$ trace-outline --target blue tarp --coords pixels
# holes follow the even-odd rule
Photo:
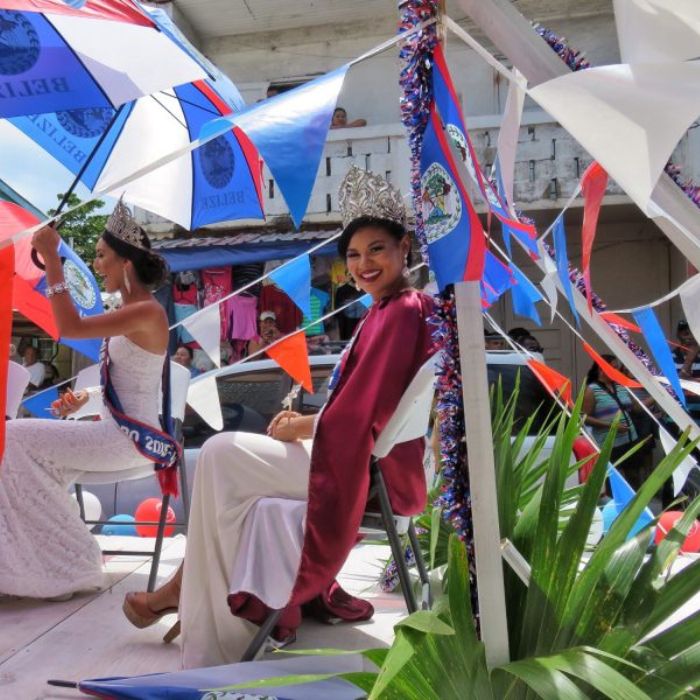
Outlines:
[[[197,270],[210,267],[224,267],[271,260],[293,258],[306,252],[319,241],[303,241],[285,241],[270,243],[251,242],[228,246],[224,245],[171,248],[159,248],[158,252],[167,260],[172,272],[179,272],[185,270]],[[313,253],[315,255],[328,256],[337,255],[337,244],[334,240]]]

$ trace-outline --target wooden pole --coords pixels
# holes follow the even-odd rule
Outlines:
[[[456,309],[462,379],[462,386],[469,472],[481,635],[484,644],[487,664],[489,668],[509,662],[509,650],[502,557],[501,550],[491,417],[483,327],[480,285],[478,281],[455,284]]]

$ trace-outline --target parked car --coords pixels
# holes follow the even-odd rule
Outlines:
[[[224,431],[238,430],[264,434],[271,419],[282,407],[283,400],[289,395],[294,386],[293,380],[272,360],[264,359],[218,368],[198,377],[193,381],[201,381],[212,376],[216,377],[219,400],[223,417]],[[489,351],[487,355],[489,383],[496,383],[500,377],[506,398],[513,389],[519,372],[521,388],[516,411],[519,417],[529,416],[540,403],[551,404],[551,399],[531,372],[519,354],[505,351]],[[107,518],[118,513],[133,513],[136,507],[143,499],[160,495],[157,483],[154,478],[105,486],[90,486],[89,490],[99,497],[103,506],[103,517]],[[292,409],[304,414],[317,413],[325,402],[331,373],[339,359],[339,353],[309,356],[314,391],[312,395],[300,389],[292,404]],[[205,440],[217,432],[197,414],[189,408],[183,427],[185,442],[185,463],[188,485],[192,486],[197,456]],[[179,522],[182,518],[182,500],[178,499],[173,505]],[[544,416],[548,410],[546,405],[541,412]]]

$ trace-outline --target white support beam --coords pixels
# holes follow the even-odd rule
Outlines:
[[[462,386],[474,539],[481,635],[485,648],[487,665],[491,668],[510,661],[502,558],[490,407],[483,328],[480,282],[463,282],[455,285],[457,322],[462,373]]]

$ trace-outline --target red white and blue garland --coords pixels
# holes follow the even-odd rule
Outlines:
[[[468,476],[461,374],[454,292],[450,287],[436,298],[436,312],[431,321],[436,349],[442,351],[442,358],[438,368],[436,389],[437,399],[436,409],[440,434],[442,490],[437,504],[442,507],[444,519],[453,525],[457,533],[467,546],[470,575],[472,609],[477,627],[479,616],[473,538],[470,489]],[[411,158],[411,181],[415,218],[415,231],[423,258],[427,261],[427,242],[423,225],[420,165],[424,132],[428,122],[433,97],[432,84],[433,52],[438,42],[437,27],[433,24],[407,41],[402,48],[400,56],[404,64],[400,77],[402,120],[407,132]],[[399,30],[405,31],[439,16],[438,0],[408,0],[403,7]],[[383,576],[383,587],[390,587],[396,575],[395,567],[392,562]]]

